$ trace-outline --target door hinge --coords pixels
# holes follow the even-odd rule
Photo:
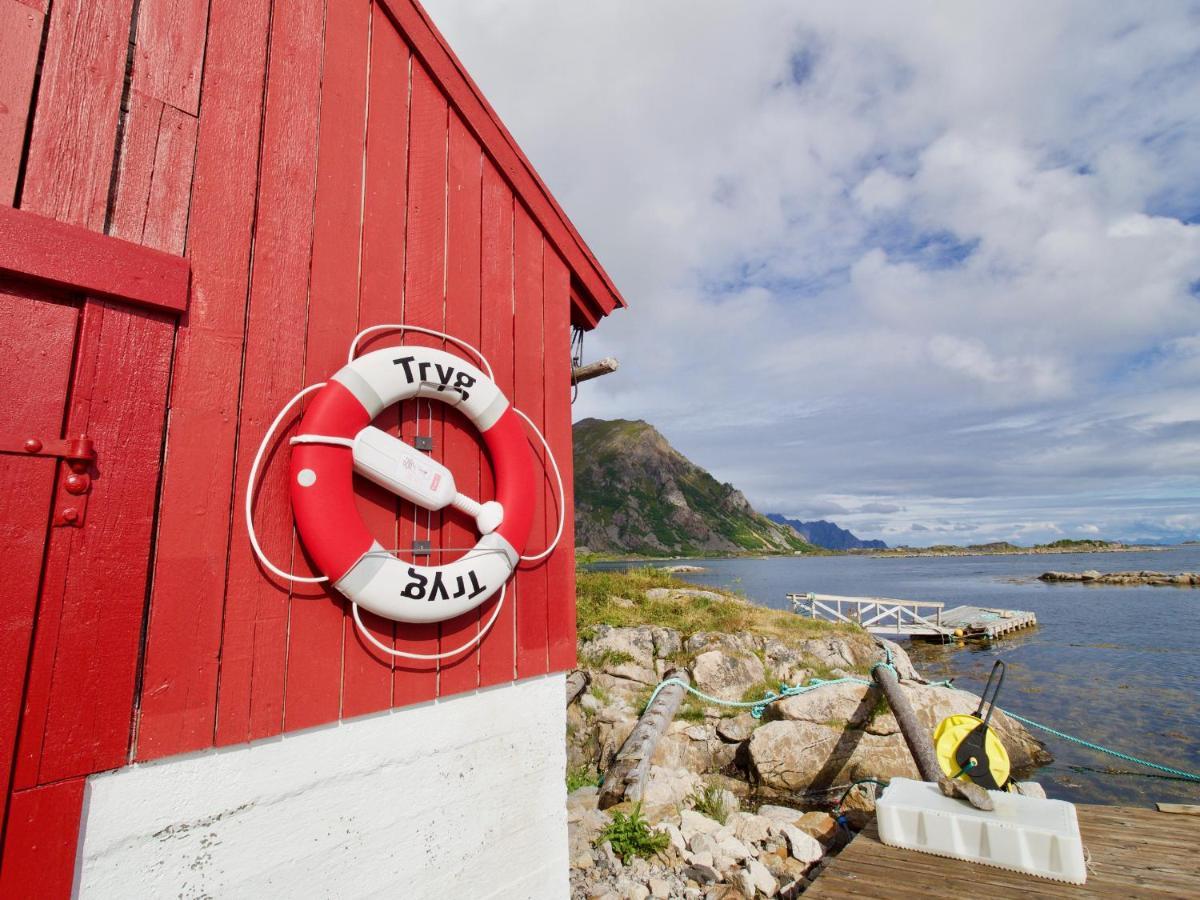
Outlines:
[[[88,497],[91,487],[91,468],[96,458],[94,443],[86,434],[75,438],[44,439],[34,436],[16,440],[0,438],[0,453],[61,458],[63,463],[57,480],[52,524],[57,527],[81,527],[84,522]]]

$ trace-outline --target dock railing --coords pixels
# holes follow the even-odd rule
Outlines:
[[[850,623],[875,632],[906,634],[942,634],[949,631],[940,624],[944,603],[935,601],[914,601],[875,597],[857,597],[811,593],[790,593],[786,595],[794,612],[811,618]]]

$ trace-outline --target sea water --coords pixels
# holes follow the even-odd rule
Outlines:
[[[853,556],[688,560],[706,571],[678,576],[689,581],[732,589],[761,605],[787,610],[786,594],[807,592],[942,601],[947,609],[960,604],[1034,611],[1038,626],[991,642],[939,646],[918,641],[905,644],[920,672],[931,680],[953,678],[956,685],[979,693],[995,659],[1003,659],[1008,667],[999,706],[1067,733],[1175,768],[1200,774],[1200,588],[1099,586],[1043,583],[1036,579],[1043,571],[1200,571],[1200,548],[1190,547],[1151,552],[902,558]],[[1075,802],[1144,805],[1159,801],[1200,803],[1200,784],[1158,777],[1150,771],[1034,731],[1056,760],[1034,775],[1046,785],[1050,796]]]

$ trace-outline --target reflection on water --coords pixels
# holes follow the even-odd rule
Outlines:
[[[1035,577],[1046,569],[1118,571],[1125,570],[1200,571],[1200,549],[1189,548],[1156,553],[1079,554],[1028,556],[909,558],[823,557],[700,561],[707,571],[680,578],[736,589],[762,605],[785,609],[788,591],[889,597],[1030,610],[1037,614],[1039,627],[986,644],[940,646],[915,642],[909,649],[918,667],[930,680],[953,678],[958,686],[978,692],[998,656],[1009,665],[999,705],[1027,717],[1085,739],[1186,771],[1200,772],[1200,711],[1197,706],[1200,677],[1200,590],[1041,583]],[[1036,732],[1056,759],[1037,774],[1052,796],[1077,802],[1150,805],[1155,801],[1200,802],[1200,785],[1158,776],[1120,760]]]

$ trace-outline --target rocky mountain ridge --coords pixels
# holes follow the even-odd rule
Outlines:
[[[862,549],[887,549],[887,544],[881,540],[862,540],[850,531],[826,520],[806,521],[790,519],[778,513],[769,513],[766,517],[775,523],[790,527],[808,542],[820,547],[833,550]]]
[[[603,420],[588,418],[574,424],[574,456],[576,547],[602,553],[631,553],[652,556],[750,552],[755,553],[808,552],[816,549],[786,526],[774,523],[753,509],[743,494],[730,484],[724,484],[679,453],[654,427],[641,420]]]

